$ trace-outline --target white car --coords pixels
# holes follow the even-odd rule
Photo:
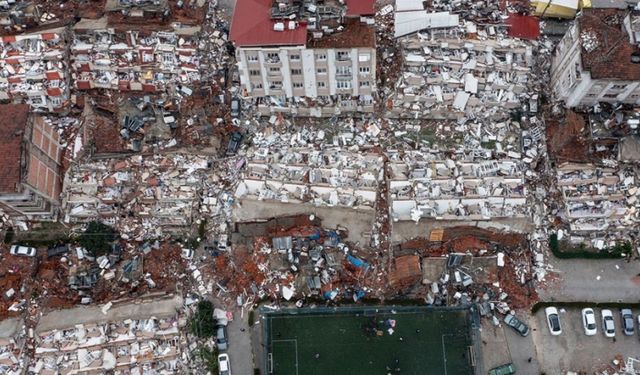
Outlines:
[[[602,319],[603,331],[606,337],[611,338],[615,337],[615,326],[612,311],[607,309],[603,309],[601,313],[602,317]]]
[[[13,245],[10,249],[10,254],[14,255],[23,256],[34,257],[36,254],[36,249],[32,247]]]
[[[183,248],[181,254],[182,258],[187,260],[191,260],[192,259],[194,254],[194,250],[189,248]]]
[[[230,362],[228,354],[224,353],[218,356],[219,375],[231,375],[230,364]]]
[[[555,336],[560,335],[562,331],[561,325],[557,308],[553,307],[545,307],[545,312],[549,329],[551,334]]]
[[[582,310],[582,322],[585,333],[587,336],[591,336],[596,335],[597,331],[597,327],[595,315],[593,308],[586,308]]]

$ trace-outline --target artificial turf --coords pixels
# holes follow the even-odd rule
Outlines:
[[[467,310],[456,311],[432,309],[415,312],[380,310],[376,313],[337,312],[323,315],[317,314],[288,315],[284,314],[267,314],[272,375],[372,375],[381,374],[460,375],[473,374],[468,349],[471,344],[469,331]],[[386,323],[389,318],[396,321],[393,334],[389,334]],[[382,337],[376,331],[383,331]]]

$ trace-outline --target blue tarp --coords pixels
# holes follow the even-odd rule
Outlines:
[[[369,264],[366,262],[362,260],[351,255],[348,255],[347,258],[350,263],[359,268],[367,269],[369,268]]]

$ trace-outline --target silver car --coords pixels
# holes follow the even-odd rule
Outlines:
[[[10,254],[19,256],[23,256],[34,257],[36,254],[36,249],[33,247],[21,246],[17,245],[13,245],[10,249]]]

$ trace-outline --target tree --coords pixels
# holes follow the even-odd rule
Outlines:
[[[205,338],[214,337],[216,322],[213,315],[214,308],[212,302],[205,300],[198,302],[196,311],[190,322],[190,329],[192,333],[200,338]]]
[[[78,239],[79,244],[97,257],[106,254],[113,242],[119,237],[117,232],[111,227],[97,221],[92,221]]]

